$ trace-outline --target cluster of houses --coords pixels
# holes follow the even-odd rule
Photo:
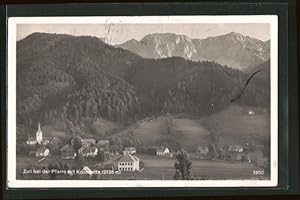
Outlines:
[[[195,151],[195,158],[209,158],[212,153],[213,155],[215,151],[216,152],[221,156],[222,155],[228,158],[229,160],[234,161],[245,161],[249,163],[254,163],[257,165],[264,166],[267,162],[266,158],[263,153],[264,146],[262,145],[257,145],[254,147],[256,148],[249,151],[249,144],[247,143],[244,145],[235,145],[237,144],[219,146],[214,148],[209,146],[210,145],[198,145]]]
[[[112,154],[109,150],[109,146],[110,144],[108,140],[99,140],[97,143],[95,139],[84,139],[78,136],[71,140],[70,144],[64,145],[60,150],[60,155],[62,159],[74,159],[80,155],[86,158],[90,157],[92,158],[96,157],[101,150],[103,152],[105,158],[110,158]],[[250,163],[262,163],[266,162],[264,157],[262,151],[258,149],[253,152],[248,152],[246,146],[240,145],[228,145],[225,147],[219,147],[216,151],[229,155],[232,160],[241,161],[247,161]],[[135,147],[125,147],[123,151],[123,155],[117,155],[121,156],[117,161],[117,167],[119,171],[140,171],[140,161],[136,154],[137,152]],[[29,154],[36,157],[45,157],[50,155],[50,149],[46,146],[57,138],[49,138],[43,137],[43,134],[39,123],[35,138],[29,137],[26,143],[29,145],[34,145],[38,148],[34,151],[30,151]],[[177,153],[170,151],[172,150],[165,146],[158,146],[154,147],[150,147],[152,155],[155,155],[161,157],[173,157]],[[196,153],[199,158],[208,158],[212,150],[209,145],[198,145],[196,149]],[[80,144],[75,151],[74,147],[76,142]]]
[[[78,153],[79,154],[84,157],[96,157],[100,151],[104,151],[104,154],[110,154],[108,150],[109,144],[109,140],[100,140],[96,143],[96,139],[83,139],[78,136],[72,140],[70,144],[67,144],[60,149],[61,157],[63,159],[75,159]],[[124,147],[123,154],[117,162],[118,170],[121,171],[140,171],[140,162],[139,158],[135,155],[136,153],[136,147]],[[35,138],[29,137],[25,144],[30,145],[34,145],[39,144],[37,149],[28,153],[32,156],[41,157],[45,157],[50,155],[50,150],[47,146],[54,138],[47,138],[43,137],[43,134],[39,123]],[[81,145],[77,152],[74,150],[75,140],[77,140]]]
[[[49,155],[50,155],[50,151],[47,147],[47,145],[56,139],[55,137],[51,138],[43,137],[43,134],[39,123],[37,132],[36,133],[36,137],[29,137],[26,142],[27,145],[36,145],[39,147],[34,151],[28,153],[32,156],[41,157],[45,157]],[[78,139],[81,144],[81,146],[78,151],[78,153],[82,155],[84,157],[95,157],[98,153],[99,149],[108,144],[109,144],[109,140],[99,140],[97,144],[95,139],[83,139],[80,137],[75,138]],[[62,159],[73,159],[77,156],[77,152],[74,149],[74,138],[71,142],[71,144],[67,144],[60,149]]]

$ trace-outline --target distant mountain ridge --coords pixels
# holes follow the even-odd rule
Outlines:
[[[195,61],[204,61],[202,60],[214,61],[233,68],[241,70],[245,70],[249,67],[254,67],[268,60],[270,56],[270,41],[265,42],[236,32],[232,32],[227,34],[219,36],[204,38],[206,39],[192,39],[185,35],[178,35],[171,33],[155,33],[147,35],[139,41],[132,39],[122,44],[116,45],[118,47],[128,50],[145,58],[152,58],[157,59],[176,56]]]

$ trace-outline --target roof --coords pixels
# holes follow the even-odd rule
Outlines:
[[[126,154],[122,157],[121,158],[118,162],[135,162],[139,160],[137,157],[130,154]]]
[[[159,147],[158,147],[155,149],[159,152],[163,152],[167,149],[169,149],[167,147],[163,146]]]
[[[102,145],[109,144],[109,141],[107,140],[100,140],[96,143],[99,145]]]
[[[94,139],[84,139],[83,138],[82,143],[87,144],[96,144],[96,140]]]
[[[125,150],[129,151],[134,150],[136,150],[135,147],[125,147]]]
[[[97,151],[97,147],[91,146],[93,147],[81,147],[80,150],[81,153],[88,153]]]

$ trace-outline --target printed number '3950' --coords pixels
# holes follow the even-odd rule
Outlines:
[[[253,170],[253,175],[264,175],[264,170]]]

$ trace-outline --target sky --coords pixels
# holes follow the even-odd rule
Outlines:
[[[141,40],[145,35],[153,33],[173,33],[181,35],[186,35],[191,38],[199,38],[199,39],[226,34],[230,32],[236,32],[265,41],[270,39],[270,25],[266,23],[237,23],[233,24],[227,23],[208,23],[200,24],[75,24],[17,24],[17,40],[21,40],[32,33],[36,32],[40,32],[75,35],[76,36],[85,35],[100,37],[106,37],[111,45],[123,43],[131,39]]]

